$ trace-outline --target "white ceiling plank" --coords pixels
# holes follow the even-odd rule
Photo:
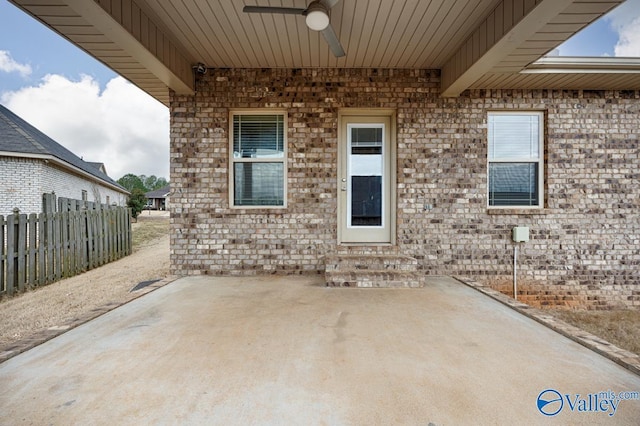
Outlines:
[[[210,67],[252,68],[257,67],[310,68],[387,68],[442,69],[442,80],[447,91],[447,61],[460,73],[473,67],[464,87],[477,87],[475,83],[532,87],[539,85],[586,84],[636,87],[637,76],[613,76],[607,81],[603,75],[584,76],[524,75],[519,72],[607,11],[619,4],[621,0],[341,0],[330,10],[330,21],[346,53],[345,57],[335,58],[321,35],[308,29],[303,16],[272,14],[245,14],[241,9],[247,5],[305,8],[312,0],[54,0],[9,0],[51,27],[164,102],[168,92],[160,93],[157,88],[174,77],[153,61],[166,62],[165,67],[180,65],[182,72],[186,69],[192,81],[191,65],[201,61]],[[89,22],[76,11],[77,6],[95,8],[94,22]],[[474,66],[486,58],[492,46],[497,46],[490,62],[479,68]],[[131,44],[123,40],[133,40],[148,51],[131,50]],[[538,13],[539,8],[548,9],[555,3],[555,9],[549,13]],[[155,72],[144,75],[144,64]],[[126,28],[124,33],[114,22],[119,22]],[[515,32],[505,34],[505,27]],[[152,85],[154,73],[158,80]]]

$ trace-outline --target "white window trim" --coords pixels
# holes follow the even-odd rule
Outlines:
[[[229,153],[229,169],[228,173],[229,177],[229,209],[249,210],[264,209],[275,210],[287,208],[288,204],[288,118],[287,111],[283,109],[277,109],[262,108],[258,109],[234,109],[229,111],[229,139],[228,143]],[[233,120],[235,115],[283,115],[283,157],[278,159],[270,158],[257,158],[248,160],[234,158],[233,144],[234,136],[234,131]],[[234,176],[235,162],[264,162],[266,163],[283,162],[283,205],[263,205],[249,205],[241,206],[235,205]]]
[[[544,184],[545,180],[544,172],[545,134],[544,112],[536,110],[511,110],[507,111],[503,110],[487,111],[487,153],[486,157],[487,195],[487,208],[493,210],[544,210],[545,190]],[[490,163],[516,163],[520,162],[529,163],[533,162],[530,158],[522,159],[518,158],[505,160],[489,160],[490,148],[488,118],[491,115],[523,115],[527,116],[534,115],[539,115],[539,129],[538,134],[539,142],[538,177],[538,205],[534,206],[522,206],[518,205],[508,206],[493,206],[488,203],[490,202],[489,167]]]

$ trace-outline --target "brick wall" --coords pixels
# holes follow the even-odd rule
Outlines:
[[[24,213],[41,212],[41,193],[39,197],[32,194],[39,194],[41,183],[41,176],[43,165],[41,160],[0,156],[0,215],[5,215],[12,214],[15,207],[19,208]]]
[[[75,199],[81,199],[83,190],[87,191],[87,200],[105,203],[108,195],[110,204],[114,202],[121,206],[126,205],[126,195],[104,186],[95,183],[73,174],[51,163],[45,164],[44,160],[12,157],[0,157],[0,215],[11,214],[16,206],[23,213],[40,213],[42,208],[42,194],[55,191],[57,196]]]
[[[521,288],[538,301],[547,293],[546,303],[606,306],[617,303],[640,307],[640,208],[638,129],[640,125],[640,93],[615,91],[475,90],[454,99],[439,98],[439,71],[419,70],[240,69],[236,70],[212,70],[198,81],[196,96],[173,96],[171,103],[171,182],[175,194],[172,200],[172,270],[178,274],[235,274],[321,272],[324,255],[338,250],[336,207],[337,118],[339,108],[393,108],[397,113],[397,251],[418,258],[425,274],[467,275],[501,288],[511,280],[513,256],[510,228],[522,224],[531,228],[531,241],[522,246],[519,259]],[[288,112],[288,208],[277,210],[248,210],[228,209],[229,108],[285,108]],[[545,111],[545,208],[542,212],[487,210],[487,110],[536,110]],[[423,211],[424,203],[434,203],[434,210]]]

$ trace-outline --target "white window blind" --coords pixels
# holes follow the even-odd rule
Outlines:
[[[540,137],[539,133],[540,123],[540,115],[492,115],[489,116],[489,131],[491,135],[489,147],[489,160],[496,160],[527,159],[536,160],[540,157]]]
[[[234,133],[233,149],[235,158],[276,158],[284,156],[284,117],[281,115],[235,115],[233,124],[234,128]]]

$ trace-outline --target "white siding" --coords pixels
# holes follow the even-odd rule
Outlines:
[[[75,199],[82,199],[82,190],[87,191],[87,201],[106,203],[108,195],[110,204],[115,203],[120,206],[126,205],[127,198],[124,194],[71,173],[50,163],[46,163],[42,160],[7,157],[0,157],[0,215],[11,214],[14,208],[18,207],[22,213],[40,213],[42,203],[42,194],[55,192],[57,197],[63,197]]]

